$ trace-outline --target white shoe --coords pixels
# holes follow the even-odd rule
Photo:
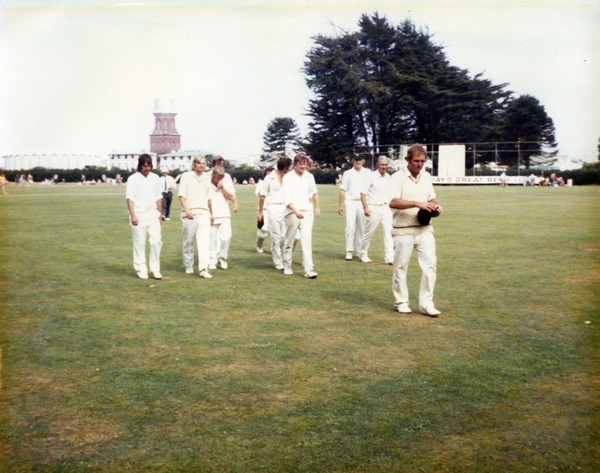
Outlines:
[[[288,269],[284,268],[283,274],[286,275],[293,275],[293,273],[292,269]]]
[[[311,270],[305,273],[305,277],[311,279],[316,279],[318,275],[316,272]]]
[[[217,266],[214,264],[209,264],[208,269],[213,270],[217,269]]]
[[[185,269],[185,273],[188,274],[193,274],[194,272],[193,267],[188,267]]]
[[[393,262],[391,261],[386,261],[385,264],[388,265],[393,265]]]
[[[276,265],[275,268],[277,270],[284,270],[284,266],[282,265]]]
[[[262,254],[264,252],[263,247],[261,247],[257,246],[256,249],[259,254]]]
[[[158,271],[154,271],[153,274],[154,279],[162,279],[162,276],[160,272]]]
[[[401,303],[401,304],[397,306],[397,311],[402,314],[408,314],[412,313],[412,311],[409,306],[408,303]]]
[[[223,258],[219,258],[219,263],[222,270],[226,270],[228,267],[227,261]]]
[[[432,305],[433,306],[431,306],[427,308],[421,308],[421,312],[424,316],[425,315],[432,317],[437,317],[442,313],[438,310]]]
[[[138,271],[137,274],[140,279],[148,279],[149,277],[147,271]]]
[[[203,278],[210,279],[212,278],[212,276],[207,270],[203,270],[199,272],[199,276]]]
[[[372,261],[368,256],[364,256],[360,258],[360,261],[364,263],[371,263]]]
[[[352,260],[352,252],[347,252],[345,258],[348,261]]]
[[[170,221],[170,218],[166,217],[165,219],[166,221]]]

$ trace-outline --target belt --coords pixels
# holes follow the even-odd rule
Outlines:
[[[189,211],[200,210],[209,211],[209,209],[207,208],[188,208]],[[186,213],[185,212],[182,208],[182,213]]]

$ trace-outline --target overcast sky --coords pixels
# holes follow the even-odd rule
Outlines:
[[[0,155],[32,153],[89,153],[103,155],[116,150],[149,150],[155,99],[174,99],[182,149],[218,153],[231,160],[260,154],[267,125],[274,117],[292,117],[305,134],[309,118],[305,115],[310,95],[301,70],[315,34],[335,35],[342,31],[356,31],[360,14],[378,12],[395,25],[410,17],[417,27],[427,28],[436,43],[443,45],[450,63],[491,80],[494,84],[507,83],[516,96],[527,94],[536,96],[554,121],[560,152],[576,159],[597,160],[600,123],[600,0],[563,2],[547,1],[392,1],[243,1],[239,0],[164,2],[140,0],[107,2],[55,1],[0,1]]]

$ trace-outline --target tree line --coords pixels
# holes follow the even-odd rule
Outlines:
[[[308,86],[316,96],[309,101],[307,114],[311,119],[307,136],[300,139],[296,123],[290,118],[282,117],[272,120],[264,137],[266,157],[278,151],[294,149],[307,151],[321,167],[338,167],[347,162],[357,146],[377,154],[385,154],[389,145],[404,143],[434,144],[441,143],[510,142],[513,150],[503,155],[503,163],[513,167],[519,161],[529,167],[531,156],[552,156],[556,154],[555,130],[553,122],[537,99],[529,95],[514,97],[506,83],[494,84],[480,73],[470,78],[469,71],[450,65],[442,46],[433,42],[431,35],[407,19],[395,27],[386,18],[376,14],[362,14],[358,23],[358,31],[341,33],[335,36],[318,35],[313,38],[315,45],[308,51],[303,70]]]

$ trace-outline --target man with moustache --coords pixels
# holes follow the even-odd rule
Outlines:
[[[145,250],[146,240],[146,235],[149,235],[150,250],[149,267],[155,279],[163,279],[160,270],[160,254],[162,245],[161,230],[162,195],[158,175],[151,173],[153,165],[151,156],[147,154],[141,154],[138,159],[137,172],[128,178],[126,184],[126,200],[129,213],[133,240],[133,264],[139,278],[148,280],[148,269]]]

